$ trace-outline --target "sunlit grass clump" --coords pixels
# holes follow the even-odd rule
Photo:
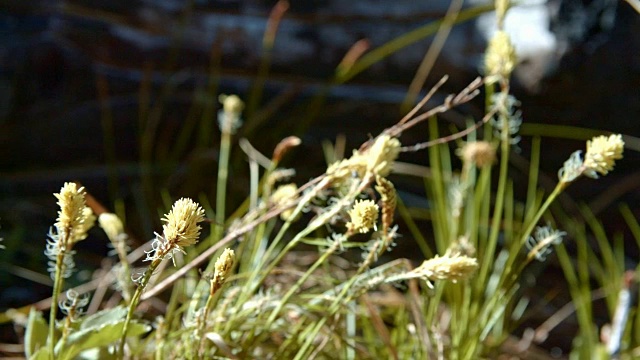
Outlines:
[[[293,169],[280,168],[285,153],[295,151],[301,140],[293,135],[281,141],[270,158],[260,154],[250,157],[251,185],[247,200],[228,217],[227,185],[234,133],[242,126],[243,100],[235,95],[220,95],[218,176],[215,185],[215,200],[203,195],[196,200],[162,193],[167,202],[158,212],[163,227],[141,248],[131,250],[123,216],[87,206],[87,191],[78,184],[69,181],[55,194],[60,210],[43,249],[50,261],[48,269],[54,282],[48,323],[36,308],[29,309],[24,340],[25,356],[31,359],[216,359],[465,359],[496,358],[512,339],[532,305],[526,295],[524,275],[531,265],[557,259],[565,275],[579,325],[571,357],[622,355],[631,358],[640,344],[640,324],[629,299],[634,277],[624,269],[624,253],[619,241],[612,246],[588,208],[582,207],[585,223],[569,217],[552,205],[565,189],[584,175],[589,182],[612,171],[617,161],[623,158],[624,144],[622,135],[597,136],[586,142],[586,152],[575,151],[559,170],[557,186],[548,194],[538,188],[540,138],[534,137],[526,199],[516,199],[509,164],[510,153],[520,140],[521,112],[510,88],[510,76],[517,64],[517,53],[502,25],[509,2],[496,2],[498,29],[486,52],[483,76],[434,107],[424,108],[446,81],[443,77],[404,118],[361,144],[346,158],[335,155],[326,168],[305,184],[292,183]],[[109,302],[98,296],[97,286],[71,289],[64,281],[74,272],[74,245],[79,241],[93,241],[87,232],[97,220],[110,242],[116,263],[102,275],[102,290],[113,295]],[[430,168],[423,180],[430,207],[426,210],[432,231],[422,230],[396,190],[394,170],[405,152],[426,151]],[[438,115],[478,98],[484,87],[485,115],[448,135],[440,135]],[[595,328],[591,307],[594,280],[602,287],[612,321],[606,338]],[[538,329],[525,329],[511,355],[521,356],[545,341],[550,326],[544,324]],[[401,136],[422,122],[428,124],[429,138],[419,144],[404,144]],[[640,243],[640,227],[627,208],[621,210]],[[403,258],[393,252],[398,245],[415,250],[412,259]],[[564,244],[572,241],[578,257],[574,262]],[[592,232],[600,249],[591,248],[587,239]],[[462,161],[459,169],[454,168],[454,154]]]
[[[111,241],[122,264],[113,268],[112,280],[122,295],[122,304],[83,316],[89,297],[70,289],[59,305],[66,318],[60,323],[52,309],[48,326],[39,313],[32,310],[27,327],[27,356],[62,359],[100,354],[118,358],[326,358],[428,358],[473,359],[495,353],[517,325],[523,297],[519,278],[532,261],[546,261],[555,248],[563,249],[558,255],[568,275],[575,271],[561,244],[573,233],[539,225],[554,199],[581,175],[594,178],[608,173],[622,156],[624,144],[619,134],[588,140],[584,161],[577,150],[560,170],[557,188],[544,199],[536,194],[521,213],[515,213],[507,168],[508,152],[517,137],[512,100],[493,95],[508,103],[496,103],[473,129],[492,121],[497,137],[480,141],[469,138],[457,152],[462,160],[462,170],[451,173],[446,142],[429,148],[432,173],[425,181],[432,202],[433,242],[419,244],[431,254],[415,266],[407,258],[381,262],[399,241],[414,241],[410,233],[401,237],[395,214],[400,201],[389,175],[402,151],[414,151],[422,145],[402,146],[398,138],[405,129],[403,120],[364,144],[348,158],[330,164],[325,173],[301,186],[263,181],[262,198],[237,219],[219,239],[216,229],[207,236],[213,245],[200,255],[193,253],[206,221],[204,208],[189,198],[178,199],[163,219],[162,231],[147,245],[145,270],[134,270],[129,260],[124,229],[117,216],[105,212],[98,216],[99,223]],[[74,183],[66,183],[56,196],[61,209],[46,248],[55,282],[53,300],[62,297],[63,280],[73,272],[73,243],[86,238],[95,217],[85,203],[85,190]],[[140,303],[170,288],[172,293],[163,315],[151,319],[140,310]],[[313,245],[318,251],[305,266],[295,265],[298,247]],[[342,253],[361,252],[360,260],[336,269],[336,258]],[[452,98],[462,103],[476,96],[479,82]],[[222,253],[210,259],[211,272],[198,273],[197,264],[224,247]],[[496,161],[500,171],[495,191],[489,179]],[[585,285],[577,278],[571,288],[576,297]],[[466,130],[443,139],[450,140],[475,133]],[[186,286],[183,276],[199,279],[195,286]],[[374,302],[372,297],[395,298],[394,303]],[[506,78],[499,82],[502,95],[508,88]],[[275,168],[265,171],[265,179],[280,170]]]

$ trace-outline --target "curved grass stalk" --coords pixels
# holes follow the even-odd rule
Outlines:
[[[402,49],[416,42],[426,38],[436,33],[441,27],[446,19],[439,19],[400,36],[371,51],[363,56],[352,66],[345,73],[337,73],[334,80],[334,84],[340,84],[348,81],[371,66]],[[475,18],[482,14],[494,10],[494,4],[485,4],[487,5],[476,6],[460,11],[457,18],[452,24],[459,24]]]

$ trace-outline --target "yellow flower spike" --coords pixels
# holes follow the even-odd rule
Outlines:
[[[351,221],[346,224],[348,230],[351,232],[367,233],[371,229],[376,229],[376,222],[378,218],[379,207],[371,200],[360,200],[355,202],[353,208],[348,212],[351,219]]]
[[[451,251],[447,251],[443,256],[436,255],[435,257],[424,261],[420,266],[408,272],[390,276],[385,279],[385,282],[389,283],[414,279],[421,279],[425,281],[429,287],[433,287],[431,281],[438,280],[447,280],[455,282],[469,278],[477,270],[478,266],[477,259]]]
[[[233,266],[235,259],[235,254],[233,250],[226,248],[216,262],[214,268],[214,273],[213,277],[211,281],[212,285],[212,288],[218,289],[224,284]]]
[[[58,204],[60,208],[55,226],[59,235],[69,243],[74,243],[74,237],[78,228],[82,226],[85,220],[85,208],[86,206],[84,188],[82,187],[78,187],[76,183],[68,182],[64,184],[59,193],[55,193],[54,195],[58,200],[57,204]]]
[[[275,192],[271,195],[270,199],[273,203],[278,204],[285,204],[297,198],[297,191],[298,189],[296,184],[293,183],[284,185],[278,187]],[[289,220],[294,211],[293,207],[289,209],[285,210],[280,214],[280,218],[284,221]]]
[[[242,112],[245,106],[243,101],[236,95],[229,95],[221,94],[218,99],[223,106],[223,112],[233,114],[238,114]]]
[[[479,168],[492,165],[496,159],[496,148],[490,143],[485,141],[467,142],[457,153],[466,164],[475,164]]]
[[[98,218],[98,222],[100,226],[104,231],[107,235],[111,241],[117,240],[120,235],[124,233],[124,226],[121,220],[116,214],[106,212],[101,214]]]
[[[423,261],[423,264],[414,270],[416,272],[431,280],[449,280],[455,282],[469,277],[478,267],[477,259],[463,255],[446,253],[443,257],[437,256],[431,259]]]
[[[175,202],[171,210],[162,220],[167,223],[163,226],[163,237],[165,242],[164,246],[167,248],[182,250],[181,248],[195,244],[200,234],[201,227],[197,223],[204,221],[204,211],[199,205],[189,198],[182,198]]]
[[[174,260],[173,253],[177,251],[184,251],[183,247],[195,244],[199,237],[201,228],[198,223],[204,221],[204,209],[191,199],[187,198],[181,198],[174,203],[171,210],[162,220],[167,223],[163,226],[163,235],[156,234],[156,238],[152,243],[152,249],[147,252],[147,257],[144,261],[151,261],[150,265],[140,277],[134,280],[138,285],[128,307],[127,315],[124,322],[117,352],[118,358],[123,358],[127,334],[134,312],[141,298],[143,292],[147,286],[152,275],[164,259],[168,257]]]
[[[49,332],[47,340],[49,349],[51,359],[55,353],[56,337],[55,331],[56,325],[56,317],[59,296],[64,283],[64,279],[70,277],[75,267],[73,259],[74,252],[72,248],[74,243],[86,238],[88,230],[93,226],[95,219],[92,211],[86,204],[84,188],[72,182],[66,182],[59,192],[53,195],[58,199],[57,203],[60,208],[57,219],[54,225],[56,230],[50,232],[44,253],[50,260],[48,269],[54,281],[52,296],[52,305],[50,313]],[[64,345],[65,333],[61,340]]]
[[[229,95],[221,94],[218,98],[223,107],[218,113],[218,124],[221,132],[228,135],[233,134],[239,129],[242,124],[241,115],[245,105],[243,101],[236,95]]]
[[[384,177],[390,173],[393,163],[398,156],[400,151],[400,142],[397,138],[393,138],[388,135],[380,135],[375,141],[371,148],[367,149],[365,155],[367,167],[366,166],[367,171],[371,172]]]
[[[401,144],[399,140],[388,135],[382,135],[377,138],[371,146],[363,151],[354,151],[350,158],[335,162],[328,167],[326,173],[334,182],[340,183],[351,176],[355,172],[358,176],[362,177],[367,173],[384,177],[390,173],[395,160],[399,155]]]
[[[397,205],[397,197],[394,185],[388,180],[380,176],[376,176],[376,184],[375,188],[379,193],[381,197],[382,211],[382,230],[384,234],[388,234],[389,230],[390,230],[393,223],[395,210]]]
[[[96,217],[90,207],[85,206],[82,210],[82,221],[74,230],[72,238],[72,242],[77,242],[85,239],[88,235],[88,231],[95,225]]]
[[[517,63],[517,58],[514,46],[511,42],[509,35],[505,32],[500,30],[496,32],[488,45],[485,56],[485,64],[486,76],[493,82],[500,78],[505,79],[509,78]]]
[[[622,159],[623,155],[624,145],[625,145],[620,134],[614,134],[616,135],[604,136],[598,136],[587,142],[587,148],[585,158],[583,165],[585,169],[584,172],[585,176],[596,178],[598,177],[597,173],[604,175],[608,174],[609,171],[613,170],[615,160]]]

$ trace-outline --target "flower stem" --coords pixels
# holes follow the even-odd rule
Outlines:
[[[59,298],[59,294],[62,287],[63,281],[63,272],[65,251],[60,251],[56,257],[56,267],[54,281],[54,285],[53,289],[51,306],[50,310],[49,331],[48,335],[49,353],[49,358],[52,360],[55,358],[54,350],[55,352],[55,328],[56,316]]]
[[[141,296],[145,289],[148,284],[151,277],[157,267],[162,261],[163,257],[159,257],[152,261],[152,262],[148,268],[145,272],[130,302],[126,318],[123,327],[121,338],[117,355],[118,360],[124,358],[124,347],[126,342],[126,338],[129,326],[133,316],[133,314],[139,303]]]
[[[214,240],[216,241],[221,238],[225,220],[226,202],[226,193],[231,142],[231,129],[223,127],[223,131],[221,133],[221,137],[219,158],[218,167],[218,173],[216,189],[216,195],[215,234]],[[231,120],[225,120],[225,124]],[[224,114],[225,117],[230,115]]]
[[[73,308],[66,317],[64,325],[62,332],[62,336],[59,342],[61,351],[62,352],[65,347],[68,337],[71,331],[72,320],[74,316],[75,310],[75,308]]]
[[[519,243],[519,247],[522,247],[526,242],[531,233],[538,222],[542,216],[557,197],[566,187],[569,184],[565,182],[559,182],[553,191],[549,196],[529,223],[526,229],[523,233]]]
[[[204,334],[209,313],[210,313],[213,307],[213,302],[214,296],[220,287],[217,283],[211,282],[211,285],[209,297],[208,297],[203,310],[202,317],[201,321],[198,327],[196,339],[199,339],[199,344],[197,352],[197,359],[203,359],[204,355],[205,347]]]
[[[506,288],[511,288],[512,284],[517,280],[518,275],[529,262],[530,261],[524,260],[514,272],[512,270],[518,254],[520,254],[520,250],[526,243],[535,226],[553,202],[558,196],[570,183],[566,182],[560,181],[552,192],[542,205],[528,224],[519,241],[516,246],[517,251],[511,251],[505,265],[505,269],[502,274],[501,283],[510,282],[506,284]],[[511,280],[507,280],[510,276]]]

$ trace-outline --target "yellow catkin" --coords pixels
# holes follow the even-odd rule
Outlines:
[[[175,202],[171,210],[163,219],[166,223],[163,227],[163,236],[167,246],[180,248],[192,245],[196,243],[199,236],[201,228],[198,223],[204,221],[204,211],[199,205],[189,198],[181,198]]]
[[[375,231],[379,207],[371,200],[360,200],[355,202],[353,208],[348,212],[351,219],[351,221],[346,224],[348,231],[353,232],[366,233],[373,228]]]
[[[584,166],[586,170],[586,176],[597,177],[597,173],[605,175],[612,170],[615,164],[615,160],[622,159],[624,147],[625,144],[620,134],[614,134],[616,135],[604,136],[598,136],[587,142],[587,148],[584,162]]]
[[[381,176],[376,176],[376,182],[377,184],[375,188],[377,190],[381,197],[382,214],[381,218],[382,230],[384,234],[387,234],[393,223],[395,210],[397,205],[397,201],[395,188],[392,182]]]
[[[235,259],[235,254],[233,250],[226,248],[216,262],[214,268],[214,274],[211,281],[212,285],[212,288],[218,289],[224,284],[233,266]]]
[[[509,35],[505,32],[500,30],[495,33],[488,45],[485,56],[485,64],[486,76],[491,79],[501,78],[505,79],[509,78],[517,63],[517,58],[514,46],[511,42]]]
[[[85,239],[87,230],[92,226],[95,219],[90,209],[86,207],[84,187],[78,187],[76,183],[68,182],[63,185],[60,192],[53,195],[58,199],[57,203],[60,208],[55,226],[62,239],[70,244]]]

